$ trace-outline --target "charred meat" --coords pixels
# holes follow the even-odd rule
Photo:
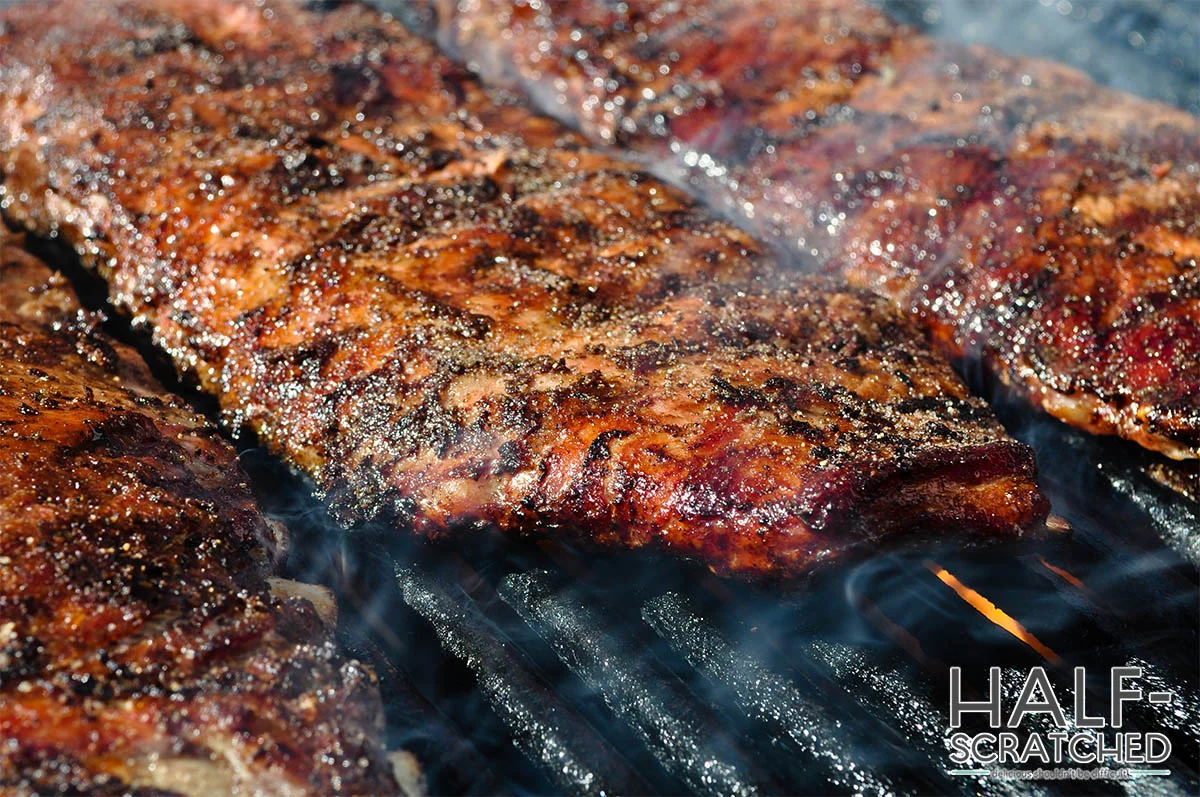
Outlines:
[[[233,424],[245,423],[314,478],[337,514],[347,522],[380,516],[432,537],[484,528],[573,538],[610,547],[653,546],[700,559],[717,571],[768,576],[796,574],[866,543],[921,529],[980,537],[1018,534],[1036,527],[1048,508],[1035,484],[1031,451],[1012,440],[888,301],[863,291],[784,275],[747,235],[704,214],[681,194],[621,161],[585,148],[574,135],[478,88],[472,79],[393,21],[352,3],[308,11],[301,4],[128,0],[110,4],[70,2],[6,12],[0,58],[6,210],[27,227],[66,236],[109,282],[112,298],[220,400]]]
[[[7,240],[0,247],[0,617],[0,788],[34,793],[227,793],[236,787],[253,793],[395,792],[396,786],[379,745],[383,713],[372,674],[339,654],[307,599],[273,597],[268,579],[275,536],[256,508],[233,451],[212,426],[159,388],[136,353],[99,333],[96,318],[80,310],[66,282]]]
[[[1067,66],[938,41],[896,24],[862,0],[703,0],[687,3],[493,0],[464,3],[423,0],[413,17],[438,24],[441,41],[498,80],[516,81],[547,111],[600,141],[634,150],[809,268],[822,269],[895,299],[918,321],[940,351],[958,361],[965,372],[997,378],[1036,407],[1091,432],[1117,434],[1178,459],[1200,458],[1200,121],[1190,114],[1099,87]]]

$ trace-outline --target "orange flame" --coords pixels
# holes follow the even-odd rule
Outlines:
[[[1061,662],[1061,657],[1032,634],[1017,620],[999,608],[983,595],[967,586],[944,568],[932,561],[926,561],[925,566],[940,580],[952,589],[966,602],[987,619],[1030,647],[1049,662],[1056,664]]]
[[[1078,578],[1065,569],[1055,566],[1040,555],[1037,558],[1043,566],[1063,579],[1077,588],[1086,592],[1090,592],[1083,582]]]

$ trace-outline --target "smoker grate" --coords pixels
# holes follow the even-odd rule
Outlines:
[[[856,730],[846,718],[831,714],[827,709],[801,690],[795,682],[772,671],[760,661],[729,643],[716,629],[692,611],[687,599],[676,593],[667,593],[646,603],[642,611],[643,617],[688,663],[709,678],[730,687],[739,709],[759,720],[768,730],[775,745],[790,744],[800,751],[805,764],[821,774],[822,784],[855,793],[886,794],[898,791],[896,779],[865,763],[860,752],[871,747],[861,730]]]
[[[1188,794],[1200,787],[1197,756],[1197,572],[1159,540],[1156,519],[1104,480],[1102,462],[1080,459],[1079,436],[1049,421],[1030,421],[1022,431],[1039,449],[1051,498],[1077,530],[1071,540],[1052,540],[1035,550],[992,547],[963,552],[947,545],[884,554],[815,578],[800,589],[735,584],[652,554],[593,554],[554,544],[516,544],[486,535],[451,545],[419,544],[389,529],[361,528],[330,554],[328,541],[340,535],[306,491],[263,453],[245,456],[259,483],[275,485],[263,497],[300,536],[292,568],[336,585],[343,599],[343,635],[348,645],[383,670],[393,743],[424,751],[433,790],[606,793],[967,793],[996,795],[1073,793]],[[1173,741],[1172,777],[1119,782],[1024,782],[947,775],[947,669],[961,664],[975,696],[984,693],[990,664],[1022,671],[1035,664],[1046,666],[1056,688],[1066,695],[1074,667],[1143,666],[1150,681],[1176,695],[1170,706],[1142,704],[1131,709],[1130,727],[1166,733]],[[490,780],[464,784],[461,765],[441,755],[450,736],[490,770]],[[1088,705],[1101,705],[1106,684],[1088,682]],[[410,692],[418,692],[424,711],[413,710]],[[1004,687],[1010,698],[1017,688],[1009,674]]]
[[[723,734],[720,721],[690,695],[678,680],[663,670],[624,629],[611,629],[586,602],[553,587],[545,571],[529,571],[508,576],[501,581],[501,597],[546,641],[572,673],[598,693],[615,716],[630,726],[661,766],[694,792],[739,795],[758,794],[765,780]]]
[[[647,785],[630,771],[617,753],[553,692],[520,653],[514,652],[472,601],[454,597],[452,587],[416,568],[400,568],[396,575],[405,602],[434,627],[443,646],[453,655],[466,661],[482,693],[512,731],[514,745],[532,760],[538,762],[559,787],[585,794],[638,793]]]

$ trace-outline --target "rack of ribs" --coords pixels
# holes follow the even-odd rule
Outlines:
[[[1007,392],[1075,426],[1097,433],[1117,434],[1176,459],[1200,458],[1200,120],[1182,111],[1105,89],[1067,66],[922,37],[860,0],[701,0],[685,3],[527,0],[420,0],[405,5],[417,24],[437,26],[439,40],[495,81],[518,84],[544,110],[599,141],[634,152],[785,253],[795,266],[832,273],[896,300],[965,374],[1007,385]]]
[[[653,547],[701,560],[717,572],[766,577],[790,576],[888,539],[954,532],[966,542],[1037,531],[1046,513],[1030,449],[1014,441],[890,302],[864,291],[787,274],[746,235],[624,161],[588,149],[575,135],[484,88],[393,20],[356,4],[240,3],[229,0],[93,3],[77,0],[5,11],[0,49],[0,141],[6,214],[32,230],[64,237],[108,281],[111,299],[220,402],[231,425],[245,425],[312,477],[334,513],[347,524],[376,517],[433,538],[494,528],[513,535],[549,535],[615,548]]]
[[[277,598],[268,577],[278,536],[259,514],[232,449],[213,427],[157,385],[136,352],[104,336],[96,316],[82,311],[66,282],[9,240],[0,229],[0,381],[0,739],[0,791],[72,793],[136,790],[192,794],[227,793],[236,787],[250,793],[395,793],[397,787],[381,748],[382,709],[373,676],[331,644],[313,604],[289,591]]]

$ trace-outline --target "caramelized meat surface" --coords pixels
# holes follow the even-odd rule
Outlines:
[[[571,133],[481,90],[469,77],[394,22],[352,3],[311,12],[294,3],[127,1],[101,5],[79,1],[5,14],[0,64],[6,211],[33,229],[63,234],[108,279],[115,303],[154,330],[157,341],[221,401],[232,423],[246,423],[311,475],[343,520],[384,517],[430,537],[493,527],[512,534],[558,535],[616,547],[654,546],[700,559],[719,572],[774,576],[795,574],[870,542],[919,531],[981,537],[1019,534],[1037,527],[1048,507],[1035,486],[1032,453],[1014,441],[885,299],[823,281],[787,278],[747,235],[698,211],[683,195],[621,161],[586,149]]]
[[[438,26],[440,40],[496,80],[518,82],[545,111],[603,142],[631,149],[791,255],[802,267],[824,270],[895,299],[918,321],[938,348],[972,374],[983,372],[1054,416],[1092,432],[1118,434],[1178,459],[1200,457],[1200,123],[1184,112],[1104,89],[1066,66],[933,40],[894,23],[862,0],[703,0],[671,4],[645,0],[475,0],[422,0],[414,5]]]
[[[208,423],[157,387],[137,354],[97,331],[97,318],[80,310],[67,284],[8,240],[0,246],[0,589],[0,791],[43,793],[126,792],[228,793],[233,788],[265,793],[395,792],[396,787],[380,748],[382,712],[373,676],[334,648],[308,600],[272,598],[267,580],[274,537],[254,503],[233,451]]]

